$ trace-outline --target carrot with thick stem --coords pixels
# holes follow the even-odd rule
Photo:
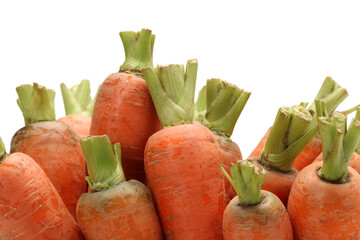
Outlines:
[[[34,86],[28,85],[22,85],[17,88],[18,97],[18,103],[24,115],[26,126],[17,131],[14,135],[11,141],[11,153],[18,152],[22,152],[28,155],[34,159],[46,173],[72,215],[76,218],[76,204],[81,194],[87,191],[87,184],[85,180],[86,172],[86,163],[82,153],[78,136],[68,125],[55,121],[54,98],[55,93],[51,90],[34,83]]]
[[[327,107],[327,112],[329,113],[333,112],[336,108],[348,95],[347,91],[338,84],[331,78],[327,77],[324,81],[322,85],[317,94],[315,99],[323,100]],[[312,163],[315,159],[321,152],[321,146],[320,135],[316,134],[311,140],[300,154],[296,158],[293,167],[299,171],[306,166]],[[271,129],[271,126],[269,129],[249,156],[249,158],[254,157],[260,156],[266,141]],[[313,116],[315,112],[315,101],[307,108]],[[312,124],[316,124],[315,120]]]
[[[222,214],[226,205],[225,182],[219,167],[222,163],[220,149],[215,137],[209,129],[198,123],[193,123],[195,86],[197,71],[197,60],[188,60],[185,71],[183,65],[173,65],[159,66],[154,70],[148,68],[143,70],[144,77],[148,86],[160,120],[164,128],[151,136],[146,144],[145,153],[145,169],[150,188],[154,198],[165,235],[167,239],[222,239]]]
[[[230,164],[230,169],[232,178],[222,166],[222,170],[236,192],[237,196],[232,199],[224,211],[223,224],[223,232],[225,240],[245,240],[249,239],[256,240],[293,240],[291,223],[285,207],[277,196],[270,192],[264,190],[260,190],[262,184],[266,176],[266,171],[260,167],[255,173],[255,166],[251,160],[245,160]]]
[[[80,84],[74,86],[69,89],[63,82],[61,85],[61,91],[65,108],[66,116],[63,117],[57,120],[58,121],[68,125],[73,128],[78,135],[80,139],[90,135],[91,120],[94,104],[96,97],[93,99],[91,99],[90,92],[90,84],[89,80],[82,80]]]
[[[35,240],[39,239],[46,240],[62,239],[77,240],[83,239],[81,231],[78,225],[66,207],[58,193],[47,176],[37,163],[32,158],[25,154],[21,153],[6,154],[4,145],[0,137],[0,235],[0,239],[5,240]]]
[[[207,127],[213,132],[220,146],[223,163],[224,168],[229,172],[230,164],[243,159],[239,146],[234,142],[230,138],[233,132],[236,123],[245,105],[249,98],[251,93],[239,88],[235,85],[226,82],[219,79],[209,79],[204,87],[200,90],[197,101],[195,105],[195,120]],[[226,191],[229,196],[235,196],[234,188],[226,181]]]
[[[288,208],[289,214],[293,227],[295,239],[315,239],[319,240],[336,239],[360,239],[360,176],[355,170],[348,166],[349,162],[360,139],[360,119],[354,119],[347,130],[346,116],[340,113],[335,112],[332,117],[321,117],[318,119],[324,157],[324,162],[316,162],[303,169],[298,175],[294,183],[289,197]]]
[[[132,180],[126,181],[121,164],[121,148],[119,143],[112,145],[107,135],[102,136],[95,136],[83,138],[81,144],[87,163],[89,175],[87,179],[92,192],[83,194],[80,198],[77,207],[77,215],[79,224],[87,240],[129,239],[137,239],[162,240],[162,233],[158,217],[149,192],[146,186],[137,180]]]
[[[159,121],[146,83],[142,77],[141,69],[148,67],[153,68],[153,63],[152,59],[155,36],[151,34],[150,30],[144,29],[140,32],[120,32],[120,36],[124,46],[125,54],[125,60],[118,73],[114,73],[106,78],[100,88],[95,102],[90,132],[91,135],[100,135],[107,134],[113,143],[121,142],[123,160],[122,160],[124,172],[127,179],[136,179],[146,184],[146,178],[144,168],[144,150],[147,140],[152,134],[161,129],[161,125]]]

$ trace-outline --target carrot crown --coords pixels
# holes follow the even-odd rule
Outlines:
[[[92,98],[91,100],[90,90],[90,81],[88,80],[82,80],[80,84],[74,86],[69,89],[64,83],[61,83],[60,88],[61,86],[61,91],[63,99],[66,115],[75,114],[80,114],[88,116],[92,116],[93,109],[95,101],[95,96],[93,100]]]
[[[195,105],[195,120],[201,123],[214,132],[219,132],[228,137],[232,135],[235,125],[251,93],[239,88],[235,85],[226,82],[219,79],[208,79],[205,87],[200,90],[198,99]]]
[[[6,153],[5,145],[4,144],[0,136],[0,161],[1,161],[3,157]]]
[[[155,70],[148,68],[143,69],[143,76],[147,84],[155,106],[159,118],[163,127],[171,126],[186,123],[192,123],[194,115],[194,98],[196,81],[197,69],[198,65],[197,60],[190,60],[187,62],[186,71],[182,64],[174,64],[162,66],[157,66]]]
[[[125,53],[125,61],[121,66],[119,72],[129,72],[140,75],[141,73],[141,69],[146,68],[153,68],[153,50],[155,38],[155,34],[153,36],[151,30],[143,29],[139,32],[134,32],[130,31],[120,32],[119,34],[122,41]]]
[[[25,122],[25,126],[39,121],[56,121],[54,102],[55,92],[52,90],[44,87],[35,83],[32,85],[28,84],[22,85],[16,88],[18,96],[17,102],[23,114]]]
[[[99,191],[107,189],[126,181],[124,173],[121,164],[121,147],[119,143],[112,145],[107,134],[102,136],[91,136],[81,139],[80,142],[86,161],[89,176],[86,179],[92,191]]]
[[[320,177],[328,181],[333,182],[342,183],[348,181],[348,165],[353,154],[360,140],[360,107],[358,107],[356,115],[350,124],[349,128],[347,130],[347,117],[343,114],[339,112],[335,112],[330,116],[320,117],[318,118],[320,135],[321,137],[323,153],[323,164],[318,173]],[[319,104],[318,111],[321,111],[326,114],[324,107]]]
[[[255,171],[255,166],[251,160],[241,160],[230,164],[230,173],[232,177],[227,173],[225,169],[221,166],[222,171],[231,184],[235,190],[238,196],[240,204],[244,206],[253,205],[260,203],[262,197],[261,192],[261,186],[265,179],[266,175],[266,171],[261,168]]]

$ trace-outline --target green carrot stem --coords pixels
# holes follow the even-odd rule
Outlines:
[[[194,115],[194,120],[200,123],[202,123],[205,121],[206,107],[207,109],[206,100],[206,86],[203,86],[199,92],[198,93],[198,98],[195,104]]]
[[[112,145],[107,134],[102,136],[92,136],[81,139],[80,142],[86,161],[89,176],[86,179],[90,187],[94,191],[99,191],[107,189],[126,181],[124,173],[122,168],[121,161],[121,148],[119,143]]]
[[[56,121],[54,102],[55,92],[40,85],[35,83],[32,85],[27,84],[18,86],[16,89],[18,96],[17,102],[23,114],[25,122],[25,126],[39,121]]]
[[[312,121],[312,117],[309,111],[300,105],[289,107],[284,107],[280,108],[277,115],[262,152],[261,158],[263,162],[273,168],[286,172],[292,170],[295,159],[305,147],[310,140],[311,140],[318,130],[316,126],[309,128],[309,126]]]
[[[143,29],[139,32],[135,32],[129,31],[119,33],[122,41],[125,53],[125,59],[124,63],[120,66],[120,72],[130,72],[136,74],[141,74],[141,69],[146,68],[153,68],[153,50],[155,38],[155,34],[153,36],[151,30]]]
[[[350,124],[349,128],[347,130],[347,118],[343,113],[335,112],[331,117],[320,117],[318,120],[323,152],[323,162],[322,166],[318,172],[318,175],[322,178],[328,181],[342,183],[347,181],[348,175],[348,165],[357,145],[359,144],[360,136],[360,115],[358,110],[355,118]]]
[[[159,66],[154,70],[150,68],[146,68],[142,70],[143,76],[147,84],[155,106],[159,118],[163,127],[166,127],[186,123],[192,123],[194,115],[194,98],[196,81],[197,69],[198,64],[196,60],[188,60],[185,72],[184,71],[184,66],[179,64],[174,64],[163,66]]]
[[[6,151],[5,146],[1,138],[0,136],[0,162],[2,158],[6,155]]]
[[[357,106],[352,107],[349,109],[342,111],[340,112],[343,114],[347,116],[348,115],[356,111],[357,111],[360,106],[360,105],[355,105]]]
[[[241,160],[231,164],[230,169],[231,177],[221,165],[221,169],[226,177],[229,181],[235,190],[238,196],[240,204],[243,206],[255,205],[260,203],[262,197],[261,192],[261,186],[265,179],[266,175],[266,171],[261,168],[255,172],[255,166],[251,160]]]

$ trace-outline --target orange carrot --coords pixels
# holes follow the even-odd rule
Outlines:
[[[23,85],[17,88],[17,91],[19,96],[18,103],[24,114],[26,126],[17,131],[14,135],[11,141],[11,153],[18,152],[24,153],[32,157],[46,173],[72,215],[76,218],[76,206],[78,199],[82,193],[87,191],[87,184],[85,180],[86,172],[86,163],[81,150],[79,139],[77,135],[72,128],[62,123],[55,121],[54,100],[54,92],[41,86],[34,84],[34,86],[28,85]]]
[[[251,93],[239,88],[235,85],[226,82],[219,79],[209,79],[204,87],[199,92],[197,101],[195,105],[195,120],[207,127],[213,132],[220,146],[221,153],[225,170],[226,169],[229,173],[230,164],[243,159],[239,146],[234,142],[230,138],[233,132],[236,123]],[[226,181],[226,191],[229,196],[236,196],[234,189],[228,181]]]
[[[61,198],[45,173],[33,159],[27,155],[22,153],[5,154],[5,149],[2,141],[0,137],[0,230],[0,239],[5,240],[35,240],[39,239],[46,240],[62,239],[77,240],[83,239],[81,231],[78,225],[66,207]]]
[[[185,72],[184,66],[173,64],[165,66],[158,66],[155,71],[149,68],[142,70],[148,86],[160,120],[164,128],[151,136],[146,144],[145,153],[145,170],[156,205],[166,238],[167,239],[222,239],[222,215],[226,205],[225,182],[219,167],[222,163],[220,149],[215,137],[209,129],[198,123],[192,123],[194,114],[194,98],[197,69],[197,60],[189,60]]]
[[[90,84],[89,80],[82,80],[80,84],[76,85],[69,89],[63,82],[61,85],[61,90],[65,108],[66,116],[63,117],[57,120],[58,121],[68,125],[77,133],[80,139],[90,135],[91,117],[92,115],[95,98],[92,101],[90,94]]]
[[[89,175],[87,179],[92,192],[83,194],[80,198],[77,207],[77,213],[78,221],[83,233],[87,240],[131,239],[162,240],[162,232],[157,214],[155,209],[149,192],[146,186],[137,180],[132,180],[126,181],[121,165],[121,148],[119,143],[112,146],[108,136],[99,136],[87,137],[81,140],[81,144],[87,163]]]
[[[150,30],[143,29],[141,32],[121,32],[120,35],[124,46],[126,58],[118,73],[114,73],[107,77],[99,89],[94,108],[91,127],[90,131],[91,135],[100,135],[107,134],[112,143],[120,142],[122,147],[123,165],[125,175],[127,179],[136,179],[146,184],[146,178],[144,168],[144,151],[145,145],[149,137],[155,132],[162,128],[159,121],[146,83],[141,76],[141,69],[147,67],[153,67],[152,59],[153,47],[155,36],[151,34]]]
[[[224,211],[223,224],[223,232],[225,240],[245,240],[249,239],[256,240],[293,240],[291,223],[285,207],[277,196],[270,192],[260,189],[266,175],[266,171],[260,168],[255,173],[255,166],[251,160],[245,160],[230,164],[230,170],[232,178],[222,166],[222,170],[237,193],[237,196],[233,198]]]

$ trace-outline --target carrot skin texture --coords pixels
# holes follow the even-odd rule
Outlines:
[[[298,175],[294,183],[289,197],[288,208],[289,216],[292,223],[295,239],[339,240],[352,239],[360,239],[360,175],[353,169],[349,166],[350,181],[343,184],[335,184],[323,181],[318,177],[317,172],[323,163],[315,162],[302,170]]]
[[[71,127],[77,134],[80,139],[90,135],[91,117],[89,116],[84,115],[80,114],[72,114],[63,117],[57,120],[57,121],[65,124]]]
[[[11,141],[11,153],[20,152],[27,154],[35,160],[47,175],[63,200],[72,215],[76,218],[76,205],[81,194],[87,191],[87,183],[85,179],[87,174],[86,163],[80,145],[79,139],[76,133],[68,126],[62,123],[54,121],[44,121],[35,123],[24,127],[16,132]]]
[[[144,168],[144,148],[149,137],[154,133],[162,128],[157,116],[148,88],[144,79],[135,75],[124,73],[114,73],[105,79],[98,92],[94,108],[90,132],[91,135],[100,135],[107,134],[113,144],[119,142],[121,143],[122,159],[122,163],[126,179],[136,179],[146,184],[146,178]]]
[[[0,166],[0,203],[2,207],[0,209],[0,239],[5,240],[9,240],[13,239],[20,240],[49,240],[60,239],[79,240],[83,238],[80,228],[66,207],[61,198],[47,176],[37,163],[32,158],[25,154],[21,153],[13,153],[6,158]]]
[[[145,150],[145,170],[156,205],[165,235],[167,239],[222,239],[222,215],[226,206],[227,198],[225,191],[225,181],[220,168],[222,161],[219,146],[213,133],[207,128],[199,124],[184,124],[166,128],[156,133],[149,138]]]
[[[351,160],[350,158],[349,166],[356,170],[360,175],[360,156],[357,152],[353,152],[355,153],[353,154]],[[323,153],[319,154],[317,158],[313,161],[316,162],[320,162],[318,161],[322,162],[323,160],[323,154],[321,154]]]
[[[160,223],[149,192],[145,185],[136,180],[129,180],[109,189],[98,192],[84,193],[79,200],[77,208],[77,214],[79,223],[84,235],[87,240],[129,239],[138,239],[159,240],[163,239]]]
[[[245,206],[240,205],[239,200],[237,196],[232,199],[224,211],[223,224],[223,228],[224,240],[246,240],[250,239],[255,240],[292,240],[293,236],[292,229],[288,214],[285,207],[277,196],[267,191],[261,191],[264,197],[259,204],[251,206]]]

